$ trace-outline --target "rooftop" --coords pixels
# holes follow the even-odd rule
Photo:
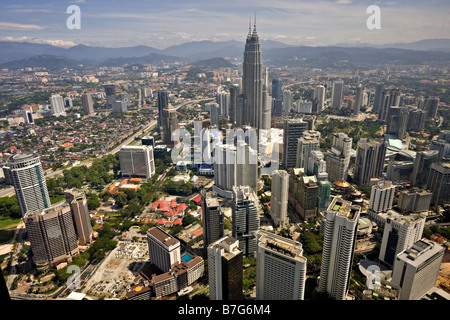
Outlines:
[[[159,241],[167,246],[170,246],[175,245],[179,243],[179,241],[174,238],[167,233],[165,232],[161,229],[157,227],[153,227],[147,231],[147,233],[155,238]]]
[[[353,221],[357,219],[359,215],[361,209],[360,207],[356,205],[352,205],[352,201],[343,200],[342,198],[336,197],[335,197],[328,207],[328,210],[331,211],[336,212],[337,216],[340,216],[346,218],[351,221]]]

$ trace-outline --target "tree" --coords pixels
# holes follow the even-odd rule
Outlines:
[[[92,193],[88,194],[86,198],[87,198],[87,205],[89,210],[96,210],[101,204],[101,203],[96,193]]]
[[[117,206],[120,208],[124,207],[128,202],[126,194],[119,192],[121,193],[115,193],[113,196],[114,199]]]

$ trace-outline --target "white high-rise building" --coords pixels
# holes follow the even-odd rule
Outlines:
[[[344,83],[342,80],[338,80],[338,81],[333,82],[332,93],[331,107],[334,108],[340,108],[342,100]]]
[[[328,296],[336,300],[344,300],[347,295],[354,252],[356,239],[356,232],[361,209],[360,206],[354,205],[349,201],[344,200],[336,196],[330,204],[327,210],[323,221],[324,227],[324,238],[319,285],[319,292],[328,293]]]
[[[421,240],[425,224],[425,217],[419,214],[405,216],[394,212],[390,209],[384,216],[386,219],[384,225],[384,231],[379,256],[379,260],[385,264],[392,267],[395,262],[395,258],[399,253],[413,245],[416,241]]]
[[[340,132],[338,133],[334,133],[332,139],[332,146],[330,150],[327,150],[326,158],[326,162],[327,172],[328,173],[330,182],[333,183],[337,181],[342,179],[347,180],[348,174],[348,170],[350,162],[352,148],[352,138],[350,138],[344,133]]]
[[[216,97],[216,101],[219,106],[220,114],[221,115],[226,118],[230,117],[229,116],[230,104],[230,93],[222,91],[218,93]]]
[[[271,198],[270,205],[271,215],[277,227],[285,227],[289,223],[289,219],[287,214],[288,200],[289,178],[289,174],[284,170],[274,170],[272,177],[271,194]]]
[[[292,98],[292,92],[289,90],[283,90],[283,111],[282,115],[288,115],[292,106],[293,101]]]
[[[308,164],[308,160],[312,151],[318,151],[320,147],[320,132],[313,130],[308,130],[303,132],[303,136],[298,139],[297,153],[296,164],[296,168],[301,168],[306,169]]]
[[[42,166],[37,153],[17,153],[8,158],[9,175],[12,181],[22,215],[31,210],[42,210],[48,208],[50,208],[51,204],[44,175]]]
[[[393,269],[392,282],[401,287],[399,300],[419,300],[431,289],[436,286],[436,282],[445,251],[445,247],[427,239],[421,239],[416,242],[409,248],[397,255],[395,265]]]
[[[304,296],[306,276],[306,266],[307,260],[303,255],[303,251],[301,243],[272,233],[260,230],[257,233],[256,276],[256,300],[303,300]]]
[[[372,186],[370,198],[369,203],[369,209],[375,212],[384,212],[392,208],[392,204],[394,199],[395,193],[395,187],[391,181],[385,180],[386,181],[381,181],[376,184]]]
[[[66,116],[66,115],[63,97],[58,94],[55,94],[50,97],[51,110],[51,114],[54,116],[58,117],[59,116]]]
[[[175,265],[181,262],[180,246],[180,242],[176,239],[158,227],[153,227],[147,231],[147,237],[149,249],[150,262],[155,265],[163,272],[167,272]]]
[[[317,99],[318,102],[317,107],[317,113],[321,112],[324,108],[326,99],[326,89],[323,85],[319,85],[315,87],[314,92],[313,99]]]
[[[153,147],[149,145],[136,146],[128,145],[123,145],[119,152],[120,169],[121,169],[122,176],[142,176],[146,178],[150,178],[155,172],[155,165],[154,160]]]
[[[259,202],[256,194],[250,186],[239,186],[237,187],[233,187],[232,218],[232,236],[239,241],[239,249],[242,250],[245,256],[253,256],[256,251],[256,232],[259,228],[260,224],[258,209],[259,211]]]

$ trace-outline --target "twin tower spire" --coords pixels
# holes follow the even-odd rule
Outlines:
[[[253,35],[257,35],[256,28],[256,12],[255,15],[254,20],[253,31]],[[248,36],[251,36],[252,35],[251,26],[251,17],[249,17],[249,31]]]

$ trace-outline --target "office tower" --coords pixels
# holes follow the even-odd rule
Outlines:
[[[313,112],[313,107],[315,102],[309,101],[304,101],[298,100],[296,103],[296,109],[297,113],[304,114],[309,114],[316,113],[318,112]]]
[[[123,145],[119,151],[119,155],[120,167],[122,176],[141,176],[146,178],[150,178],[155,172],[155,165],[154,158],[153,147],[143,145],[139,146],[127,145]]]
[[[292,106],[292,93],[290,90],[286,89],[287,90],[283,90],[283,111],[282,115],[288,115]]]
[[[65,108],[72,108],[73,106],[73,102],[71,98],[69,97],[65,97],[64,100],[64,104]]]
[[[321,177],[320,174],[318,178],[317,176],[317,182],[319,189],[319,201],[318,208],[319,206],[319,211],[326,210],[328,207],[331,201],[331,183],[328,179],[328,175]]]
[[[289,181],[289,174],[284,170],[275,170],[272,175],[271,194],[270,208],[272,219],[273,217],[274,222],[277,227],[285,227],[289,222],[287,211],[288,203]]]
[[[450,203],[450,162],[441,162],[437,163],[433,163],[431,166],[427,185],[427,189],[433,194],[431,201],[431,205],[439,205],[447,203]]]
[[[412,161],[392,161],[388,163],[388,164],[386,172],[386,179],[387,179],[393,182],[391,183],[397,184],[409,182],[413,172],[413,169],[414,165]]]
[[[158,90],[158,103],[157,101],[158,109],[158,126],[161,127],[163,126],[163,121],[164,117],[163,110],[169,107],[169,99],[168,92],[160,90],[159,92]]]
[[[305,176],[300,177],[297,190],[293,190],[296,195],[298,206],[298,212],[305,221],[312,217],[316,216],[318,213],[318,208],[320,191],[318,183],[316,176]]]
[[[131,104],[131,100],[129,94],[126,92],[121,92],[119,96],[120,97],[120,101],[122,101],[125,105],[127,109],[128,109],[128,108]]]
[[[314,92],[313,99],[316,100],[317,100],[317,108],[316,113],[320,113],[324,108],[325,107],[326,95],[326,89],[323,85],[319,85],[315,87]]]
[[[405,107],[391,106],[388,111],[387,120],[386,118],[387,123],[386,134],[391,134],[395,136],[399,139],[405,138],[409,119],[409,108]]]
[[[219,203],[217,195],[213,192],[206,192],[205,190],[201,190],[202,212],[203,234],[204,247],[205,249],[211,244],[224,236],[224,213],[222,208]]]
[[[256,293],[256,300],[303,300],[304,296],[306,277],[306,268],[307,260],[303,255],[302,243],[261,230],[257,232]]]
[[[351,156],[352,138],[350,138],[345,134],[340,132],[338,133],[333,133],[332,140],[332,146],[330,150],[327,150],[326,157],[326,164],[328,176],[328,178],[332,184],[340,179],[347,180],[350,161]]]
[[[271,115],[275,117],[281,117],[283,112],[283,103],[282,99],[272,99],[272,106]]]
[[[155,146],[155,144],[154,137],[152,136],[145,136],[143,137],[142,137],[141,141],[142,145],[147,146],[152,146],[153,150]]]
[[[426,116],[428,118],[436,118],[437,116],[438,107],[439,103],[439,97],[428,97],[425,103],[425,109],[427,113]]]
[[[232,214],[232,236],[239,241],[239,249],[242,250],[245,256],[253,256],[256,251],[256,239],[255,234],[259,227],[259,202],[256,194],[251,187],[240,185],[242,186],[233,187]]]
[[[37,153],[18,153],[8,157],[8,165],[11,179],[14,187],[18,202],[22,215],[31,210],[42,210],[51,206],[50,200],[44,175],[42,166]]]
[[[320,147],[320,132],[313,130],[308,130],[303,132],[302,136],[298,140],[297,152],[296,163],[296,168],[302,168],[306,169],[310,155],[312,151],[318,151]]]
[[[165,108],[162,112],[163,116],[162,123],[162,132],[161,130],[162,139],[163,143],[168,146],[172,147],[179,141],[173,141],[172,139],[172,135],[175,130],[180,128],[179,127],[177,115],[177,110],[172,108],[173,109]]]
[[[450,142],[450,130],[441,130],[439,133],[438,139],[448,141],[446,142]]]
[[[419,214],[411,215],[390,214],[390,216],[388,211],[386,222],[384,224],[384,231],[379,256],[379,260],[385,264],[391,267],[394,265],[396,256],[402,251],[408,248],[421,238],[425,224],[425,217]]]
[[[255,20],[253,31],[252,33],[249,26],[249,32],[247,36],[243,60],[242,95],[244,103],[243,118],[242,125],[249,125],[260,130],[262,127],[263,103],[263,76],[262,72],[261,53],[258,35],[256,29],[256,22]]]
[[[388,113],[389,111],[389,107],[394,106],[399,106],[400,104],[400,97],[401,93],[399,89],[384,89],[381,96],[380,107],[378,113],[378,120],[385,121],[387,121]]]
[[[86,92],[84,92],[82,96],[82,102],[83,110],[87,115],[91,115],[94,114],[94,107],[91,94]]]
[[[296,165],[297,159],[297,155],[298,139],[302,136],[304,131],[308,129],[308,123],[304,121],[300,118],[295,118],[293,119],[285,119],[283,125],[283,155],[282,164],[285,169],[294,168]]]
[[[239,85],[232,85],[229,90],[230,90],[230,124],[231,122],[234,126],[236,124],[237,116],[237,100],[240,93],[240,89]]]
[[[333,82],[332,93],[331,107],[334,108],[340,108],[341,106],[341,104],[343,93],[344,82],[342,80],[338,80]]]
[[[420,109],[416,108],[409,108],[409,114],[407,127],[407,131],[421,131],[424,129],[425,125],[426,114],[425,110]]]
[[[435,287],[438,275],[445,251],[445,247],[439,244],[424,238],[414,243],[412,247],[408,248],[397,256],[392,276],[392,282],[401,287],[399,300],[419,300],[431,289]]]
[[[25,121],[25,124],[29,125],[34,124],[34,121],[32,113],[30,110],[24,110],[23,113],[23,117]]]
[[[265,85],[263,85],[263,91],[262,98],[263,96],[262,103],[262,120],[261,129],[270,129],[271,127],[272,98],[269,94],[268,87]]]
[[[74,188],[70,190],[65,191],[65,197],[67,202],[70,206],[70,208],[75,225],[75,231],[78,236],[78,241],[79,245],[84,246],[93,242],[93,231],[92,226],[90,220],[89,212],[87,204],[87,200],[85,194],[82,190]]]
[[[112,112],[114,113],[118,113],[122,114],[128,111],[127,109],[127,105],[125,101],[119,100],[120,101],[116,101],[112,102]]]
[[[368,186],[372,178],[378,178],[382,177],[383,169],[387,146],[385,141],[369,140],[361,138],[358,143],[357,151],[356,156],[354,174],[354,180],[361,186]]]
[[[384,84],[377,84],[375,87],[374,101],[373,104],[372,113],[378,114],[378,113],[380,109],[382,100],[382,96],[384,89]]]
[[[205,106],[205,110],[208,110],[210,114],[210,120],[211,126],[216,126],[218,129],[220,126],[220,119],[219,121],[220,109],[219,104],[215,103],[206,103]]]
[[[274,99],[281,100],[282,98],[282,80],[278,78],[279,79],[273,79],[272,82],[272,98]]]
[[[429,209],[432,197],[432,193],[422,189],[414,189],[408,190],[404,190],[400,191],[397,205],[398,209],[404,212],[427,212]]]
[[[242,300],[243,265],[243,253],[239,248],[239,241],[232,237],[229,236],[223,237],[210,244],[207,248],[208,258],[208,270],[209,298],[211,300]]]
[[[73,256],[79,252],[76,234],[72,216],[69,204],[65,202],[60,202],[49,208],[38,210],[30,210],[24,216],[24,222],[33,253],[33,259],[38,268],[46,267],[47,266],[51,268],[56,267],[59,263],[64,262],[70,263]]]
[[[104,88],[106,100],[106,107],[112,109],[113,105],[113,104],[116,100],[116,90],[115,85],[111,84],[107,85],[104,85]]]
[[[147,232],[147,237],[149,250],[150,262],[159,268],[163,272],[168,272],[175,264],[181,263],[180,244],[178,240],[167,233],[159,227],[151,227]]]
[[[324,159],[324,156],[322,152],[318,150],[315,150],[310,153],[310,156],[308,160],[308,164],[305,171],[307,175],[313,175],[318,176],[320,172],[321,173],[323,172],[324,173],[328,176],[326,173],[326,163]]]
[[[439,150],[429,150],[427,151],[419,151],[416,153],[416,157],[414,161],[413,171],[410,178],[412,186],[415,186],[421,188],[425,188],[428,180],[430,170],[432,163],[438,162],[438,158]]]
[[[227,118],[229,117],[230,101],[230,94],[226,92],[219,92],[216,97],[216,103],[218,104],[219,108],[219,112],[222,117]]]
[[[319,285],[319,292],[328,293],[328,296],[336,300],[345,300],[347,293],[350,279],[350,275],[356,239],[356,234],[361,208],[348,201],[335,197],[330,204],[327,210],[323,221],[324,225],[324,237],[322,257]]]
[[[364,87],[360,84],[359,84],[356,89],[355,98],[353,109],[353,115],[357,116],[359,114],[361,106],[363,105],[363,95]]]
[[[55,94],[50,97],[51,111],[52,116],[57,116],[55,117],[62,116],[66,116],[66,114],[63,99],[59,94]]]
[[[437,150],[438,152],[438,161],[442,161],[446,158],[450,157],[450,141],[445,140],[438,137],[437,139],[433,139],[430,144],[429,150]]]
[[[249,146],[248,144],[239,140],[236,146],[230,144],[216,145],[214,151],[214,179],[215,183],[213,189],[222,196],[231,198],[232,194],[231,191],[233,187],[243,185],[248,186],[255,190],[257,189],[258,177],[258,170],[257,151]]]
[[[394,199],[395,193],[395,187],[391,181],[385,180],[386,181],[381,181],[376,184],[372,186],[371,191],[369,203],[369,209],[375,212],[384,212],[392,208],[392,204]]]

